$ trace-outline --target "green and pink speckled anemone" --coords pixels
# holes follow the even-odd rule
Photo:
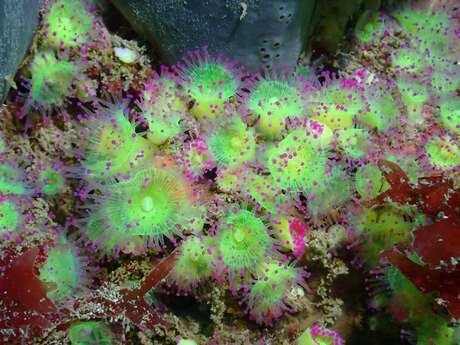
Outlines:
[[[118,103],[105,103],[98,106],[90,118],[85,121],[85,127],[81,127],[81,134],[87,140],[86,147],[86,153],[84,157],[84,168],[87,179],[102,182],[111,182],[128,177],[136,171],[135,168],[144,166],[154,152],[154,145],[149,142],[146,138],[136,133],[136,125],[131,122],[127,115],[127,104],[122,102]]]
[[[300,268],[297,268],[293,265],[287,265],[281,262],[273,261],[275,262],[267,262],[261,265],[257,273],[257,278],[253,283],[248,292],[248,303],[250,316],[259,323],[265,323],[269,324],[274,320],[278,319],[286,311],[291,309],[287,300],[289,294],[295,293],[295,289],[301,286],[305,287],[303,280],[305,275]]]
[[[112,332],[108,326],[102,322],[98,321],[86,321],[84,322],[79,322],[72,324],[69,328],[68,332],[68,336],[71,345],[113,345],[113,336]]]
[[[297,340],[296,345],[343,345],[345,344],[339,333],[334,331],[330,330],[318,325],[314,325],[313,327],[307,328]]]
[[[64,303],[74,298],[78,292],[82,292],[85,287],[86,277],[86,261],[83,257],[79,256],[75,247],[69,242],[62,237],[56,246],[52,248],[48,251],[45,263],[40,267],[39,274],[40,280],[53,286],[50,290],[47,295],[54,303]]]
[[[150,245],[161,246],[166,238],[173,239],[174,235],[181,235],[181,228],[189,224],[198,213],[198,209],[194,205],[186,181],[178,174],[170,169],[150,168],[139,171],[130,180],[109,186],[102,197],[97,209],[94,214],[90,216],[87,228],[88,238],[100,248],[110,251],[128,250],[129,246],[133,250],[138,250]]]
[[[224,267],[230,274],[234,275],[243,272],[256,270],[258,265],[262,264],[272,253],[273,249],[273,239],[269,236],[266,226],[262,220],[253,213],[247,210],[241,209],[227,215],[220,229],[218,237],[218,246]]]
[[[88,9],[88,2],[85,0],[51,0],[48,7],[45,12],[44,20],[46,24],[46,36],[45,41],[51,46],[56,48],[65,47],[63,48],[77,47],[82,44],[90,41],[90,36],[94,21],[94,17]]]

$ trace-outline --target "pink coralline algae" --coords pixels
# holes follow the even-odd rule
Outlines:
[[[308,232],[308,226],[304,223],[297,219],[293,219],[289,224],[289,228],[293,241],[293,254],[296,258],[300,258],[303,254],[305,250],[305,238]]]

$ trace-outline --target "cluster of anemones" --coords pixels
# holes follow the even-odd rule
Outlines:
[[[138,100],[130,103],[129,99],[106,102],[96,98],[76,125],[81,136],[86,144],[81,153],[82,166],[79,172],[90,190],[86,220],[82,222],[83,236],[98,251],[108,256],[120,253],[143,254],[151,248],[162,251],[170,243],[176,243],[178,237],[188,236],[180,245],[176,267],[172,272],[170,280],[180,291],[187,292],[206,279],[224,280],[235,293],[253,294],[248,303],[251,307],[251,315],[260,323],[267,323],[280,316],[287,307],[288,294],[298,285],[305,286],[306,271],[288,262],[280,253],[278,241],[271,233],[272,224],[264,208],[256,209],[250,192],[237,187],[246,172],[259,176],[255,170],[263,144],[257,141],[270,126],[272,113],[276,118],[277,134],[267,134],[267,142],[273,143],[287,133],[288,118],[302,117],[302,112],[292,113],[289,91],[295,98],[295,108],[304,109],[300,80],[290,85],[297,77],[259,76],[250,82],[255,91],[261,84],[268,83],[250,99],[252,94],[243,95],[243,70],[233,62],[220,56],[212,57],[203,50],[191,54],[184,60],[184,64],[162,69],[161,74],[152,74]],[[219,222],[214,221],[215,215],[207,212],[207,207],[215,201],[207,195],[213,186],[235,195],[241,194],[241,202],[223,203],[218,206],[224,218]],[[263,287],[268,272],[272,278],[269,285],[278,284],[276,293],[264,304],[255,301],[264,298]],[[285,185],[275,186],[272,204],[275,210],[279,205],[277,201]],[[254,127],[250,122],[255,114],[266,118],[263,125]],[[299,125],[299,131],[315,140],[304,125]],[[281,275],[271,269],[272,262],[288,275]],[[298,185],[297,193],[305,187],[302,180]],[[311,153],[318,148],[316,144],[312,144]],[[264,205],[265,195],[258,199]],[[258,109],[250,111],[252,103]]]
[[[404,12],[395,13],[395,18],[414,40],[391,53],[391,63],[396,77],[392,82],[365,69],[347,77],[324,72],[317,78],[306,76],[302,69],[286,69],[250,75],[236,62],[221,56],[210,56],[205,49],[192,52],[179,64],[151,74],[139,94],[123,97],[97,96],[89,92],[75,107],[84,110],[71,122],[83,144],[75,153],[79,160],[78,166],[65,167],[61,164],[45,165],[25,182],[22,170],[7,160],[0,165],[0,233],[9,237],[25,223],[21,200],[35,194],[56,199],[65,188],[69,177],[82,184],[79,196],[85,203],[84,210],[78,213],[76,235],[109,260],[120,254],[141,255],[171,251],[172,245],[177,246],[177,261],[167,281],[179,293],[192,293],[198,285],[211,281],[222,283],[247,305],[250,318],[267,325],[292,309],[288,299],[296,289],[306,289],[307,274],[303,262],[309,227],[321,230],[329,213],[339,211],[342,220],[336,220],[348,235],[360,238],[359,255],[368,267],[378,264],[379,252],[395,244],[408,244],[411,230],[426,220],[411,207],[389,203],[370,208],[367,203],[389,188],[386,170],[376,164],[382,160],[399,164],[414,182],[422,172],[443,172],[449,175],[460,163],[458,98],[452,97],[459,89],[458,71],[452,66],[449,47],[452,37],[448,18],[438,13],[432,18],[418,11],[414,20]],[[66,99],[78,97],[77,80],[84,79],[88,67],[70,58],[73,50],[91,43],[91,30],[98,25],[89,8],[64,0],[50,1],[45,18],[47,22],[46,48],[37,52],[30,64],[30,93],[25,105],[46,110],[47,115],[66,107]],[[47,259],[40,267],[40,280],[55,285],[48,297],[57,303],[63,303],[86,285],[84,276],[86,263],[69,240],[62,235],[47,252]],[[384,35],[383,13],[360,19],[357,39],[364,45]],[[315,325],[298,340],[301,344],[341,343],[340,336]],[[78,329],[103,338],[110,337],[102,324],[83,323],[72,326],[70,340],[79,338]],[[413,60],[428,49],[430,57],[421,62]],[[431,35],[439,27],[447,29],[440,37]],[[410,149],[403,149],[404,140],[412,140]],[[429,104],[438,116],[428,117]],[[413,127],[424,130],[411,137]],[[449,70],[445,84],[442,76]]]
[[[16,245],[19,249],[23,246],[40,245],[43,249],[43,256],[38,267],[38,279],[49,286],[47,297],[57,305],[67,305],[83,292],[88,285],[87,259],[80,253],[74,241],[66,238],[65,234],[56,230],[56,225],[49,222],[44,217],[36,218],[34,212],[39,210],[34,207],[33,199],[42,198],[51,202],[61,195],[68,181],[65,170],[60,171],[57,166],[47,166],[39,167],[33,172],[26,172],[22,167],[22,162],[18,164],[13,163],[11,153],[7,151],[0,161],[0,236],[2,243],[2,255],[11,254],[11,246]]]
[[[390,50],[390,61],[395,77],[392,87],[397,91],[405,116],[402,120],[407,132],[405,142],[392,140],[393,148],[385,153],[385,159],[398,165],[407,175],[408,182],[415,185],[421,185],[417,178],[428,175],[440,175],[458,181],[458,168],[460,164],[460,148],[458,144],[460,111],[460,69],[458,65],[458,9],[446,4],[432,8],[415,10],[408,6],[389,15],[382,12],[367,13],[362,16],[355,31],[357,40],[364,45],[375,44],[389,36],[388,26],[397,25],[408,39],[399,48]],[[396,268],[385,266],[374,271],[377,275],[378,287],[383,285],[387,292],[375,291],[372,306],[379,310],[387,310],[397,320],[410,324],[413,330],[410,334],[418,344],[450,344],[456,341],[455,333],[459,331],[443,317],[435,313],[432,308],[433,296],[422,292]],[[363,247],[367,262],[371,265],[376,265],[381,251],[395,244],[406,246],[411,244],[411,230],[431,223],[429,217],[416,211],[413,206],[387,202],[377,208],[359,210],[355,216],[358,232],[370,238]],[[389,170],[379,169],[375,163],[370,162],[356,173],[357,190],[362,198],[370,200],[390,189],[389,183],[398,183]],[[410,261],[426,266],[422,258],[411,252]]]

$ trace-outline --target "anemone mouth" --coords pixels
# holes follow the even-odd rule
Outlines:
[[[191,166],[198,167],[202,166],[205,161],[205,157],[196,149],[191,149],[189,154]],[[197,169],[194,170],[202,170],[197,168]]]
[[[356,226],[356,230],[362,234],[366,234],[367,239],[363,244],[363,249],[362,254],[369,263],[377,264],[379,259],[379,251],[390,248],[397,243],[404,245],[409,243],[410,239],[411,230],[414,226],[415,222],[407,217],[407,212],[394,206],[389,206],[381,209],[367,209],[360,211],[360,219],[352,220]]]
[[[171,277],[180,290],[188,289],[195,286],[199,283],[213,274],[213,265],[214,255],[207,249],[209,246],[211,241],[209,237],[200,238],[200,237],[191,236],[183,242],[180,248],[175,268],[171,271]]]
[[[233,136],[235,137],[231,137],[229,141],[230,141],[230,146],[235,149],[241,149],[244,143],[244,139],[241,138],[237,136]]]
[[[153,112],[162,112],[170,108],[176,100],[182,100],[182,96],[181,89],[178,82],[172,72],[167,69],[162,69],[161,76],[157,74],[152,78],[147,81],[146,88],[142,96],[142,100],[140,104],[144,109]],[[181,102],[181,110],[183,104]]]
[[[361,91],[356,87],[348,85],[349,79],[335,79],[318,91],[313,97],[312,108],[312,114],[311,118],[317,119],[327,126],[331,129],[343,129],[352,127],[356,117],[365,110],[365,105],[362,99]]]
[[[144,114],[144,116],[147,120],[149,126],[148,133],[148,138],[152,140],[155,144],[160,145],[167,141],[169,139],[177,136],[181,133],[185,126],[182,123],[183,118],[182,114],[174,111],[170,111],[167,115],[155,114]]]
[[[255,174],[250,176],[248,186],[244,191],[247,196],[252,199],[263,208],[272,214],[277,214],[279,210],[283,208],[283,205],[286,205],[287,199],[285,195],[278,191],[272,186],[276,185],[274,179],[270,176],[263,176]]]
[[[400,111],[399,107],[391,93],[386,90],[387,86],[383,85],[380,83],[374,83],[373,85],[366,89],[366,111],[356,118],[358,123],[362,124],[371,129],[375,129],[380,132],[385,131],[397,125],[398,115],[400,115]]]
[[[355,179],[355,188],[361,198],[369,200],[375,198],[379,194],[389,189],[389,185],[384,178],[379,168],[375,165],[369,165],[369,164],[362,167],[356,172]]]
[[[270,106],[279,105],[280,101],[279,97],[274,96],[268,99],[268,104],[272,105]]]
[[[382,36],[385,29],[385,18],[381,13],[377,12],[371,12],[367,10],[359,17],[357,22],[355,26],[355,35],[361,42],[368,43]]]
[[[90,132],[89,145],[87,150],[88,154],[91,154],[102,159],[107,158],[111,158],[117,155],[122,147],[127,146],[133,146],[129,143],[135,140],[136,135],[135,128],[124,114],[126,108],[124,104],[113,105],[112,108],[100,110],[106,113],[107,117],[102,118],[96,117],[89,120],[88,127]]]
[[[413,80],[407,79],[399,79],[396,83],[401,94],[403,105],[405,112],[405,117],[404,121],[408,124],[413,126],[417,126],[421,125],[424,121],[423,112],[423,108],[425,104],[429,99],[429,90],[427,85],[423,84],[416,84]]]
[[[323,174],[322,178],[318,177],[318,183],[312,188],[306,190],[309,204],[308,206],[310,211],[314,217],[326,213],[330,210],[340,208],[348,201],[352,198],[353,192],[352,184],[347,176],[346,171],[341,166],[334,166],[328,172]]]
[[[111,228],[110,229],[107,223],[106,218],[102,213],[104,212],[99,211],[88,219],[86,226],[86,232],[88,240],[92,243],[93,246],[105,254],[117,252],[132,243],[140,243],[139,239],[132,236],[126,233],[125,229]]]
[[[357,128],[350,128],[348,129],[342,129],[337,132],[338,140],[340,145],[347,154],[354,159],[358,159],[364,157],[370,150],[373,145],[369,138],[371,133],[363,129]]]
[[[242,244],[245,240],[248,235],[250,235],[250,230],[247,228],[240,226],[236,226],[234,230],[233,228],[232,234],[234,241],[239,244]]]
[[[417,50],[409,48],[401,48],[394,51],[392,55],[392,64],[399,69],[404,72],[411,73],[420,72],[424,66],[420,62],[420,56]]]
[[[138,224],[140,228],[146,226],[149,222],[153,227],[173,221],[171,220],[175,218],[174,212],[179,212],[180,202],[182,201],[182,197],[174,194],[173,188],[180,188],[180,186],[174,184],[170,181],[154,182],[162,185],[151,184],[144,186],[145,190],[134,192],[130,195],[128,202],[132,207],[128,206],[126,210],[127,214],[128,212],[134,217],[126,224]],[[169,188],[166,191],[161,188]]]
[[[239,95],[240,87],[242,82],[241,79],[243,75],[241,67],[234,61],[224,58],[220,55],[213,57],[209,55],[206,48],[191,52],[184,57],[182,64],[176,66],[176,71],[180,75],[181,83],[189,99],[194,101],[191,110],[191,114],[200,121],[214,120],[218,116],[225,114],[226,105],[230,102],[232,98]]]
[[[143,198],[141,202],[141,207],[144,212],[148,213],[153,211],[155,207],[154,203],[154,199],[150,196],[147,196]]]
[[[205,141],[201,138],[191,142],[187,145],[183,153],[182,159],[185,164],[186,171],[188,176],[194,178],[192,179],[200,178],[205,171],[212,168],[212,161],[208,147]]]
[[[277,264],[272,264],[261,276],[255,283],[251,292],[255,299],[264,297],[265,301],[263,303],[266,307],[274,303],[278,303],[286,296],[289,289],[295,282],[296,275],[294,267],[286,266],[280,266]]]
[[[184,128],[182,121],[185,117],[187,110],[187,105],[181,89],[180,90],[177,82],[168,70],[165,75],[154,78],[149,80],[141,100],[138,104],[142,112],[142,116],[148,124],[148,136],[155,144],[159,145],[171,138],[180,134]]]
[[[291,155],[287,155],[289,156],[285,167],[287,171],[291,174],[298,174],[303,171],[302,170],[306,168],[306,163],[311,159],[311,155],[309,151],[304,152],[300,151],[296,151]]]
[[[298,268],[296,268],[292,265],[286,265],[279,262],[270,262],[263,264],[261,269],[256,273],[257,277],[249,291],[248,300],[251,313],[259,323],[268,323],[277,318],[282,316],[283,312],[289,309],[286,302],[286,298],[294,287],[304,285],[303,278],[304,273]]]

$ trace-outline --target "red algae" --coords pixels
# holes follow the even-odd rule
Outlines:
[[[0,323],[0,335],[4,329],[4,333],[9,343],[16,342],[21,342],[21,329],[27,326],[32,326],[32,335],[41,335],[45,330],[50,328],[52,324],[49,320],[50,313],[56,313],[57,309],[53,302],[47,298],[47,288],[43,282],[39,280],[35,272],[35,262],[39,252],[39,248],[30,248],[14,259],[10,259],[10,264],[4,265],[5,268],[0,277],[0,315],[2,315]]]

